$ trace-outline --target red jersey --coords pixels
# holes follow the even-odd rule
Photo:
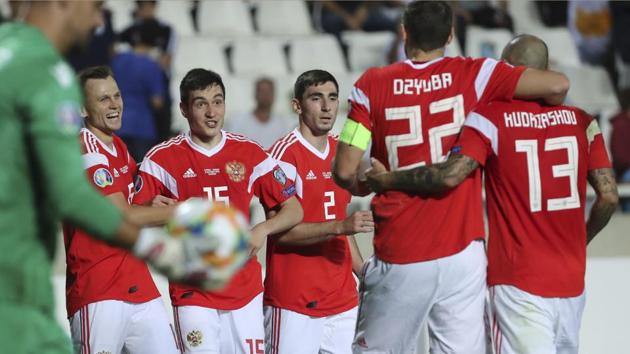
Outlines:
[[[420,63],[409,60],[380,68],[369,69],[357,81],[351,93],[349,118],[365,126],[372,133],[371,155],[386,165],[391,172],[444,161],[460,130],[466,114],[480,102],[512,97],[521,74],[526,68],[516,68],[502,62],[491,59],[452,58],[442,57],[429,62]],[[379,258],[388,262],[401,264],[424,261],[445,257],[462,251],[472,240],[484,238],[481,192],[481,172],[475,172],[456,189],[431,197],[423,197],[396,191],[390,191],[375,196],[371,202],[376,224],[374,243],[375,253]]]
[[[468,116],[462,133],[454,149],[473,158],[485,167],[487,204],[489,222],[488,267],[488,285],[509,284],[536,295],[548,297],[573,297],[583,293],[586,250],[585,202],[587,175],[588,170],[610,167],[603,139],[595,120],[577,108],[565,106],[542,106],[537,102],[514,101],[492,102],[479,108]]]
[[[148,152],[140,167],[138,189],[133,201],[137,204],[147,204],[157,195],[161,195],[181,201],[194,197],[203,197],[218,202],[223,202],[239,210],[249,219],[249,205],[255,194],[266,209],[271,209],[293,196],[295,188],[274,160],[256,143],[241,136],[222,131],[222,138],[219,144],[210,150],[193,142],[189,134],[180,135],[156,146]],[[217,309],[230,310],[241,308],[262,292],[262,269],[256,258],[252,257],[222,291],[206,292],[187,286],[171,283],[170,288],[171,301],[174,306],[199,306]]]
[[[118,300],[135,303],[140,303],[152,300],[160,296],[146,264],[127,251],[107,244],[70,225],[64,225],[64,237],[66,252],[67,271],[66,282],[66,303],[69,318],[82,307],[88,304],[105,300]],[[133,197],[134,187],[133,179],[136,172],[136,163],[129,154],[126,146],[120,138],[114,135],[112,150],[87,129],[82,129],[80,135],[85,167],[89,181],[104,195],[120,192],[129,200]]]
[[[332,239],[312,245],[302,246],[279,245],[272,236],[267,240],[266,269],[264,303],[311,316],[320,317],[337,314],[348,310],[358,305],[356,283],[352,274],[352,261],[347,236],[338,236]],[[347,206],[351,197],[349,193],[336,185],[332,178],[331,166],[337,145],[337,138],[329,136],[326,150],[322,153],[310,144],[297,129],[278,140],[269,150],[290,179],[295,182],[296,193],[304,211],[304,223],[316,223],[345,219]]]

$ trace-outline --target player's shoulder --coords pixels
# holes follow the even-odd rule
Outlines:
[[[224,131],[225,137],[225,148],[237,148],[240,150],[250,151],[254,153],[265,152],[264,148],[260,144],[253,140],[243,135]]]
[[[157,160],[169,157],[179,153],[182,148],[184,143],[186,140],[186,134],[180,134],[156,145],[147,152],[145,156],[145,159]]]
[[[292,154],[294,154],[294,150],[300,145],[297,144],[298,137],[294,130],[285,135],[279,139],[269,148],[268,152],[273,158],[277,160],[281,160]]]

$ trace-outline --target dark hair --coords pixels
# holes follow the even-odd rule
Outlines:
[[[181,102],[188,103],[189,97],[192,91],[205,89],[210,86],[217,85],[221,88],[225,99],[225,87],[220,75],[213,71],[200,68],[196,68],[189,71],[182,80],[180,84],[180,92]]]
[[[303,73],[298,77],[294,85],[294,99],[302,100],[304,93],[308,87],[315,85],[323,84],[327,82],[333,82],[338,92],[339,88],[338,83],[333,75],[328,72],[324,70],[314,69],[316,70],[310,70]]]
[[[113,77],[113,74],[110,68],[106,66],[93,66],[95,67],[90,67],[80,71],[78,75],[81,88],[85,93],[85,87],[88,80],[93,79],[105,79],[109,77]]]
[[[403,23],[407,36],[407,42],[408,50],[419,49],[425,52],[431,51],[445,46],[448,40],[452,27],[453,16],[451,7],[444,1],[415,1],[408,4],[403,16]]]
[[[135,46],[138,45],[144,45],[154,47],[161,45],[158,42],[160,38],[163,34],[164,30],[160,23],[154,19],[148,19],[150,20],[145,20],[136,25],[133,26],[131,30],[131,44]]]

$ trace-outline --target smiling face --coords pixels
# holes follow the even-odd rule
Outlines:
[[[308,86],[301,99],[293,99],[293,104],[295,111],[300,115],[300,122],[308,127],[315,136],[326,135],[333,127],[335,122],[339,104],[338,97],[338,90],[333,82],[328,81],[321,84]]]
[[[221,87],[216,84],[212,84],[203,89],[191,91],[187,102],[180,103],[180,108],[182,113],[189,123],[191,134],[202,142],[209,143],[220,140],[221,136],[220,131],[223,126],[224,121],[225,109],[224,93]]]
[[[123,103],[120,91],[115,80],[110,76],[103,79],[87,79],[84,90],[85,94],[85,106],[86,124],[90,127],[94,128],[109,136],[121,128],[122,122]]]

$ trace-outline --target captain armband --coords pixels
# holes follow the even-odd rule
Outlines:
[[[371,138],[371,132],[361,124],[351,119],[347,119],[345,123],[344,127],[340,135],[340,141],[345,143],[356,147],[364,151],[368,148]]]

